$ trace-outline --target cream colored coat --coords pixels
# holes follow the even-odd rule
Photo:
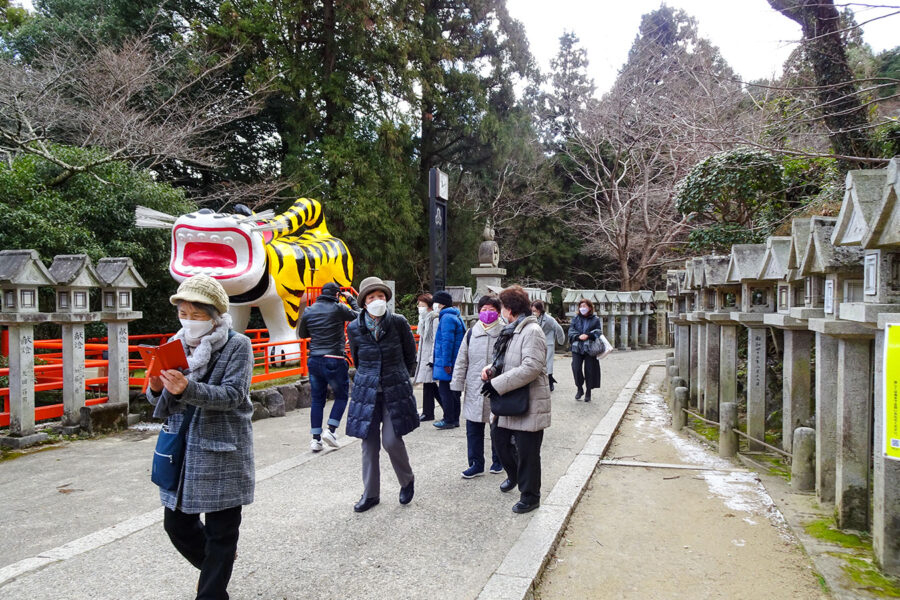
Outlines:
[[[451,391],[464,391],[462,407],[462,415],[464,419],[475,422],[488,423],[490,414],[490,406],[481,393],[482,384],[481,377],[481,370],[492,362],[494,344],[504,325],[498,321],[491,329],[485,330],[484,325],[479,321],[465,335],[457,357],[450,386]]]
[[[551,400],[548,377],[546,371],[546,340],[544,332],[534,316],[529,316],[522,321],[516,329],[507,348],[504,365],[504,372],[490,380],[494,388],[501,395],[525,385],[529,386],[529,406],[526,414],[515,416],[499,416],[498,426],[508,429],[522,431],[540,431],[551,425]]]

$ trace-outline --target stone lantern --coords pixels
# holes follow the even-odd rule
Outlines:
[[[622,350],[630,350],[629,343],[629,322],[632,309],[631,304],[631,297],[630,292],[616,292],[616,296],[615,313],[620,315],[619,330],[619,348]]]
[[[703,400],[702,410],[707,418],[717,421],[719,404],[724,401],[734,402],[737,353],[737,323],[731,320],[731,311],[734,307],[740,285],[728,284],[727,273],[730,260],[730,256],[703,256],[703,285],[705,292],[704,330],[701,334],[702,345],[706,348],[698,360],[698,375],[703,384],[702,389],[698,380],[698,398],[702,396]],[[724,396],[721,389],[723,379],[725,383]]]
[[[477,300],[473,298],[471,287],[465,286],[445,286],[445,290],[450,294],[453,301],[453,305],[458,308],[462,319],[468,323],[477,318],[477,315],[473,315],[473,308],[474,304]]]
[[[788,268],[791,240],[790,236],[777,237],[773,236],[766,239],[766,249],[759,278],[764,281],[774,282],[776,286],[776,295],[775,299],[776,313],[788,315],[791,307],[791,301],[793,290],[792,285],[788,280],[789,269]]]
[[[110,403],[127,403],[129,399],[128,377],[129,373],[128,322],[141,318],[141,312],[133,311],[132,293],[134,289],[146,287],[146,284],[134,267],[131,258],[101,258],[94,269],[101,282],[101,321],[107,322],[108,352],[108,390]]]
[[[892,575],[900,575],[900,546],[896,543],[900,536],[900,461],[885,458],[885,402],[890,401],[886,394],[885,351],[885,333],[888,323],[900,323],[900,201],[900,158],[894,157],[885,169],[873,170],[882,174],[884,179],[881,191],[873,193],[878,199],[870,215],[866,213],[872,199],[867,200],[865,184],[857,185],[856,172],[851,171],[858,201],[859,217],[849,216],[849,221],[865,220],[867,229],[861,241],[864,252],[864,293],[862,302],[846,302],[840,305],[838,312],[841,319],[851,320],[874,331],[874,355],[870,363],[874,367],[872,395],[874,399],[873,416],[873,439],[872,532],[873,547],[876,559],[885,571]],[[849,409],[857,408],[857,413],[865,407],[858,404],[866,391],[861,378],[869,371],[866,364],[856,371],[848,374],[851,379],[843,386],[846,394],[856,394],[847,398]],[[843,419],[844,427],[837,432],[842,436],[854,433],[853,439],[862,439],[868,433],[860,419]],[[863,465],[850,463],[850,472],[858,484],[868,472],[862,470]],[[843,455],[839,455],[838,460],[845,461],[852,457],[853,447]],[[853,360],[856,353],[847,348],[848,357]],[[852,241],[852,237],[843,237],[835,242]],[[845,484],[854,483],[848,479]]]
[[[63,431],[68,434],[76,433],[80,429],[81,409],[85,404],[85,332],[84,323],[99,320],[99,313],[89,311],[90,289],[100,287],[100,282],[87,255],[60,255],[55,257],[49,269],[51,275],[56,283],[56,311],[52,316],[53,322],[60,324],[62,329],[63,377]]]
[[[673,308],[672,320],[675,338],[675,356],[680,376],[687,380],[690,375],[690,324],[687,320],[687,307],[688,303],[685,284],[687,277],[687,271],[678,269],[671,272],[674,280],[674,287],[672,300]]]
[[[748,331],[747,390],[747,434],[758,440],[763,440],[765,431],[766,371],[766,344],[767,328],[764,323],[764,314],[774,312],[775,286],[768,282],[760,280],[759,276],[765,252],[765,244],[739,244],[732,247],[727,279],[729,283],[741,283],[741,309],[731,313],[732,319],[746,326]],[[752,441],[748,444],[751,450],[760,450],[764,447]]]
[[[9,332],[9,389],[10,435],[0,440],[0,444],[15,447],[24,447],[46,439],[46,434],[35,433],[34,360],[34,324],[49,321],[49,315],[39,312],[38,293],[41,286],[52,286],[55,282],[35,250],[0,250],[0,293],[3,299],[3,311],[0,315],[0,325],[7,325]]]

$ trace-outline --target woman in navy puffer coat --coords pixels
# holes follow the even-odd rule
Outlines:
[[[380,476],[379,457],[382,443],[389,456],[401,487],[399,499],[401,504],[408,504],[412,499],[414,491],[414,477],[402,437],[419,426],[419,418],[410,378],[415,369],[416,349],[412,331],[406,319],[387,310],[386,302],[391,298],[391,290],[378,277],[368,277],[360,284],[359,305],[366,308],[348,327],[350,348],[356,371],[348,412],[346,434],[362,439],[362,451],[364,494],[354,508],[355,512],[364,512],[380,502]]]

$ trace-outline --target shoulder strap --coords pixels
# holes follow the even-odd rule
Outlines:
[[[467,347],[470,343],[470,342],[472,335],[473,327],[468,330],[466,334],[466,341]]]

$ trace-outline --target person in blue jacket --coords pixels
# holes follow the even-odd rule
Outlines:
[[[449,429],[459,427],[460,409],[460,392],[451,391],[450,384],[456,359],[466,331],[465,325],[460,317],[460,311],[452,306],[453,302],[451,295],[447,291],[441,290],[433,295],[434,310],[440,314],[434,342],[433,377],[438,383],[439,393],[444,412],[443,419],[432,424],[439,429]]]

